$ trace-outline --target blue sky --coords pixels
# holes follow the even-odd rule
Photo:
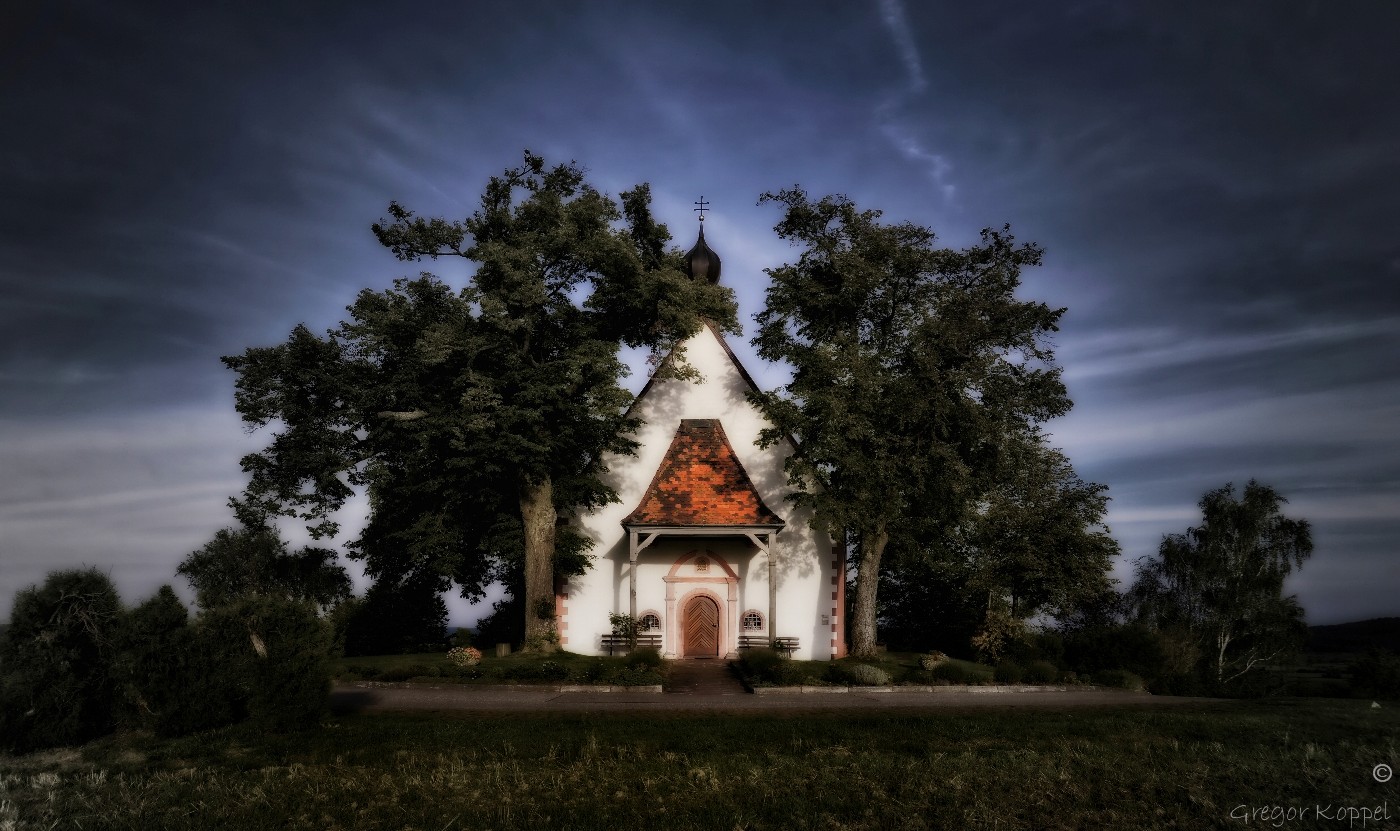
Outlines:
[[[798,184],[934,228],[949,246],[972,242],[981,228],[1006,224],[1048,250],[1023,294],[1068,308],[1057,344],[1075,411],[1050,426],[1083,477],[1110,485],[1110,524],[1125,551],[1118,575],[1198,518],[1196,501],[1208,489],[1254,476],[1289,498],[1288,513],[1315,524],[1315,556],[1292,582],[1313,623],[1400,614],[1400,7],[1386,0],[1350,3],[449,3],[394,15],[382,4],[17,3],[0,12],[0,616],[16,591],[52,569],[91,563],[109,571],[132,603],[173,578],[174,565],[231,519],[224,501],[244,484],[237,459],[265,439],[245,434],[232,408],[232,378],[217,359],[279,340],[298,322],[332,327],[361,287],[385,288],[406,269],[375,243],[368,226],[396,199],[422,215],[469,214],[487,177],[518,161],[523,147],[554,161],[576,160],[612,193],[650,181],[658,214],[687,248],[695,232],[691,206],[703,194],[713,209],[706,238],[721,255],[750,335],[730,340],[762,385],[783,381],[782,367],[766,367],[751,354],[752,318],[763,297],[764,271],[794,256],[772,233],[776,207],[756,204],[762,191]]]

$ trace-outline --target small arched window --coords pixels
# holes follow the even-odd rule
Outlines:
[[[641,617],[639,623],[639,629],[644,632],[660,630],[661,626],[659,615],[654,612],[646,612]]]
[[[742,620],[742,627],[744,632],[762,632],[764,629],[764,620],[762,614],[755,610],[749,610],[744,613]]]

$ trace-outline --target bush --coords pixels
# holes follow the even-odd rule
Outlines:
[[[803,668],[770,648],[750,648],[742,652],[739,664],[741,672],[750,679],[750,683],[762,686],[786,686],[797,685],[809,680]]]
[[[827,674],[829,679],[835,683],[856,686],[886,686],[890,684],[892,679],[889,673],[878,667],[866,664],[846,664],[833,662],[830,666]]]
[[[931,672],[933,680],[946,682],[954,685],[968,683],[968,672],[962,664],[951,661],[947,661],[935,667]]]
[[[542,661],[523,661],[512,666],[505,667],[499,672],[502,679],[534,682],[539,681],[565,681],[569,675],[569,668],[556,661],[547,659]]]
[[[113,636],[120,613],[120,602],[109,577],[92,568],[51,573],[42,585],[29,587],[16,595],[7,634],[0,648],[0,747],[17,752],[84,742],[113,730],[115,697],[114,665],[116,648]]]
[[[948,656],[942,652],[936,651],[932,651],[920,656],[919,662],[922,669],[926,671],[931,671],[940,665],[948,662]]]
[[[994,671],[993,679],[999,683],[1014,684],[1021,682],[1023,675],[1023,671],[1020,665],[1008,660],[1004,660],[998,664]]]
[[[259,597],[242,600],[204,613],[197,624],[201,652],[215,656],[212,677],[219,688],[214,691],[226,716],[237,718],[242,709],[260,729],[281,732],[316,724],[324,712],[330,688],[332,637],[331,626],[320,619],[311,603],[271,597]]]
[[[628,666],[652,669],[659,669],[662,665],[662,659],[659,649],[655,647],[641,647],[631,651],[627,657]]]
[[[229,640],[231,636],[220,626],[211,626],[207,614],[192,624],[173,632],[170,653],[173,662],[167,668],[171,679],[163,705],[154,715],[154,730],[159,737],[174,737],[239,722],[247,718],[247,695],[238,643]],[[145,682],[153,685],[159,683],[158,676]]]
[[[1142,678],[1134,673],[1120,669],[1098,671],[1093,676],[1093,683],[1100,686],[1111,687],[1139,691],[1145,690],[1145,686]]]
[[[1380,651],[1374,651],[1351,665],[1352,687],[1354,691],[1368,697],[1383,699],[1400,699],[1400,656]]]
[[[1169,657],[1163,634],[1139,623],[1121,626],[1099,626],[1085,628],[1066,635],[1064,640],[1065,662],[1068,667],[1080,673],[1092,674],[1107,670],[1124,669],[1142,677],[1155,678],[1181,671],[1187,667],[1175,667],[1176,659]]]
[[[1208,686],[1203,681],[1199,673],[1171,674],[1152,679],[1148,685],[1148,689],[1153,693],[1159,695],[1190,696],[1205,695],[1208,691]]]
[[[1054,683],[1059,675],[1059,670],[1054,664],[1044,660],[1032,661],[1025,669],[1024,680],[1029,683],[1040,684]]]
[[[655,669],[639,665],[633,665],[621,669],[613,673],[608,679],[610,683],[623,686],[638,686],[662,684],[664,680],[660,673]]]
[[[120,690],[121,722],[162,732],[161,726],[178,703],[185,680],[184,666],[187,660],[188,636],[188,611],[169,585],[163,585],[154,596],[125,615],[120,628],[120,649],[116,664],[116,676]]]
[[[447,611],[435,578],[431,576],[411,575],[400,581],[384,576],[371,587],[362,600],[346,605],[344,625],[344,655],[351,656],[402,654],[441,651],[447,642],[446,626]]]
[[[466,646],[455,646],[448,651],[447,656],[449,660],[455,665],[459,667],[472,667],[478,665],[482,658],[481,652],[475,648],[468,645]]]

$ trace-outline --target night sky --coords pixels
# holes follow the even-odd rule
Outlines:
[[[1023,295],[1069,308],[1054,342],[1076,408],[1050,427],[1084,478],[1110,485],[1110,524],[1123,549],[1120,578],[1166,534],[1200,521],[1196,502],[1207,489],[1256,478],[1288,496],[1287,514],[1313,521],[1316,553],[1291,582],[1314,624],[1400,614],[1400,289],[1400,5],[1394,2],[1088,3],[447,3],[391,13],[388,4],[175,4],[7,2],[0,11],[0,615],[8,617],[13,592],[56,568],[90,564],[110,572],[128,604],[147,597],[185,555],[232,519],[225,503],[244,483],[237,459],[267,440],[242,431],[220,356],[282,341],[295,323],[334,327],[356,292],[417,271],[379,247],[369,230],[393,199],[424,215],[469,215],[488,176],[519,162],[522,148],[587,167],[592,182],[614,194],[644,180],[681,248],[695,239],[694,200],[711,201],[706,234],[739,298],[746,336],[729,339],[762,386],[782,383],[783,368],[763,365],[748,346],[769,269],[796,255],[771,232],[779,209],[755,204],[760,193],[796,184],[932,227],[952,247],[1001,224],[1047,248],[1046,265],[1026,275]],[[458,285],[465,271],[424,264]]]

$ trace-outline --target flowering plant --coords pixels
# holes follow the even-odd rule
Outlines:
[[[455,647],[449,650],[447,654],[448,659],[458,666],[467,667],[474,666],[480,663],[483,654],[476,648],[468,646],[469,647]]]

